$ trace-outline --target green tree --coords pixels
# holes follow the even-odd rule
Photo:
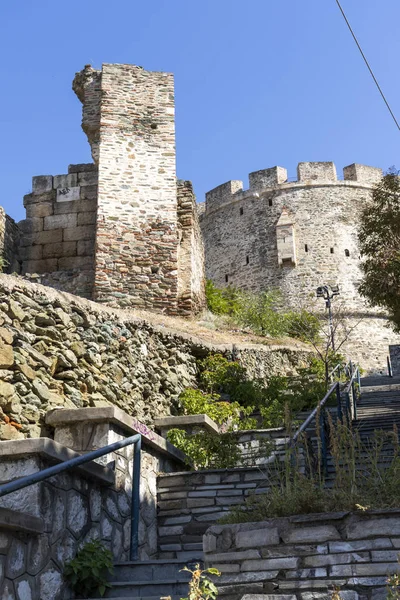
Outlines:
[[[360,294],[369,300],[371,304],[385,308],[397,331],[400,331],[400,183],[399,172],[392,168],[374,188],[372,202],[363,210],[359,235],[360,248],[363,259],[362,265],[363,277],[359,290]]]

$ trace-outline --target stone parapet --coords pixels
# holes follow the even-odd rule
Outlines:
[[[19,222],[18,226],[22,234],[19,252],[23,275],[39,275],[42,282],[53,287],[69,290],[85,297],[91,297],[92,293],[94,273],[94,251],[97,205],[97,171],[94,165],[70,165],[70,173],[62,175],[33,177],[32,192],[23,198],[26,209],[26,219]]]
[[[293,600],[308,600],[316,591],[327,594],[336,587],[340,588],[340,593],[354,593],[353,600],[357,600],[357,594],[369,599],[385,596],[387,575],[400,573],[398,558],[400,543],[399,509],[353,513],[347,512],[305,515],[274,519],[262,522],[233,525],[216,525],[209,528],[203,539],[206,565],[219,569],[222,575],[216,582],[220,590],[220,596],[235,600],[241,599],[244,593],[267,593],[277,589],[280,593],[293,595]]]

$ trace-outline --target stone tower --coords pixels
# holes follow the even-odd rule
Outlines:
[[[345,307],[349,327],[357,324],[346,347],[347,355],[360,363],[364,368],[377,369],[385,367],[389,344],[398,342],[398,337],[393,334],[383,313],[368,306],[359,295],[357,289],[361,276],[357,233],[360,211],[371,198],[373,186],[383,176],[380,169],[357,164],[345,167],[342,180],[338,179],[334,163],[299,163],[297,181],[288,181],[286,168],[275,167],[251,173],[249,177],[249,190],[244,190],[242,181],[231,181],[221,185],[207,193],[205,207],[201,212],[201,222],[206,254],[206,275],[218,286],[232,285],[256,292],[273,288],[280,289],[286,300],[293,307],[306,306],[323,308],[323,304],[316,304],[316,287],[326,284],[339,284],[341,301]]]
[[[26,235],[21,256],[23,273],[39,273],[44,283],[113,305],[137,307],[173,314],[189,315],[203,307],[205,300],[203,247],[191,182],[177,181],[176,172],[173,74],[159,72],[150,72],[134,65],[104,64],[101,71],[87,66],[74,77],[73,88],[83,106],[82,128],[89,139],[94,165],[70,165],[68,175],[35,177],[33,181],[33,192],[24,198],[28,218],[19,225]]]

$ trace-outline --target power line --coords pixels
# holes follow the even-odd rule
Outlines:
[[[339,0],[335,0],[349,29],[354,40],[373,79],[393,119],[398,129],[400,130],[400,125],[395,116],[382,90],[366,57],[356,36],[351,26],[341,5]]]

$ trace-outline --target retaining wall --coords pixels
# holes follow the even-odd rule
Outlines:
[[[216,525],[211,527],[204,537],[205,564],[219,569],[223,576],[217,579],[220,594],[232,600],[238,600],[246,593],[264,594],[269,593],[289,594],[290,600],[309,600],[316,596],[321,597],[331,592],[336,585],[347,598],[357,598],[357,594],[366,599],[386,598],[385,587],[388,575],[400,572],[400,566],[397,560],[400,549],[400,509],[353,513],[349,512],[304,515],[236,525]]]

